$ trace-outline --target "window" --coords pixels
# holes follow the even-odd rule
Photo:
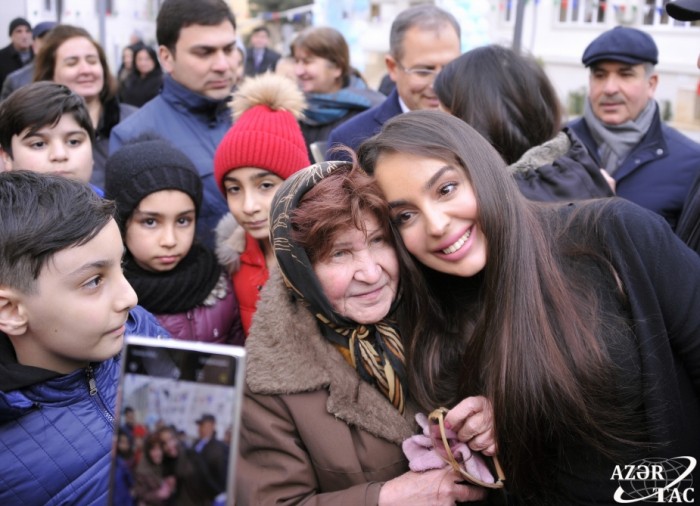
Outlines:
[[[588,24],[602,24],[605,19],[605,15],[608,4],[608,0],[560,0],[558,20],[563,23]]]

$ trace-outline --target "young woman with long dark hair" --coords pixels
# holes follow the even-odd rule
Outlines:
[[[612,479],[616,465],[627,465],[643,458],[700,457],[700,257],[684,245],[659,216],[622,199],[613,198],[567,204],[547,204],[525,200],[494,147],[466,123],[439,110],[404,113],[387,123],[381,133],[365,142],[358,151],[360,165],[376,178],[392,211],[392,219],[401,238],[403,296],[399,319],[406,348],[409,389],[422,409],[456,405],[465,397],[484,394],[493,404],[496,439],[509,490],[523,504],[612,504],[618,482]],[[463,421],[455,408],[445,418],[457,430]]]

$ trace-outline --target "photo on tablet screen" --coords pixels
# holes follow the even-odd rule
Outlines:
[[[145,504],[223,506],[233,504],[233,492],[244,369],[245,350],[241,347],[184,341],[128,337],[122,357],[122,370],[111,467],[110,504]]]

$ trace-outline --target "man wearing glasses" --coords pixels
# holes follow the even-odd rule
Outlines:
[[[386,121],[399,114],[412,110],[437,109],[439,104],[432,86],[436,75],[445,65],[460,55],[460,27],[454,16],[446,11],[433,5],[418,5],[401,12],[393,22],[390,33],[390,52],[384,57],[390,77],[395,82],[396,87],[384,102],[358,115],[334,129],[328,138],[326,160],[350,160],[346,154],[332,151],[335,146],[344,145],[356,150],[363,141],[378,132]]]

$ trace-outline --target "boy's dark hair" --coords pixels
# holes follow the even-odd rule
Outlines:
[[[0,147],[12,158],[11,140],[14,135],[19,135],[29,128],[29,136],[47,126],[53,127],[58,123],[63,115],[70,114],[82,129],[88,133],[93,145],[95,135],[93,125],[83,98],[73,92],[64,85],[46,81],[40,81],[21,87],[5,99],[0,105]]]
[[[42,269],[55,253],[70,247],[83,245],[95,237],[114,216],[115,206],[113,202],[101,198],[87,185],[64,177],[18,170],[0,173],[0,286],[13,288],[27,294],[33,293],[38,278]]]
[[[235,31],[236,23],[234,15],[225,1],[221,0],[165,0],[158,13],[156,24],[156,36],[158,44],[167,47],[173,54],[180,34],[180,29],[193,25],[215,26],[220,24],[226,20],[230,21]]]

